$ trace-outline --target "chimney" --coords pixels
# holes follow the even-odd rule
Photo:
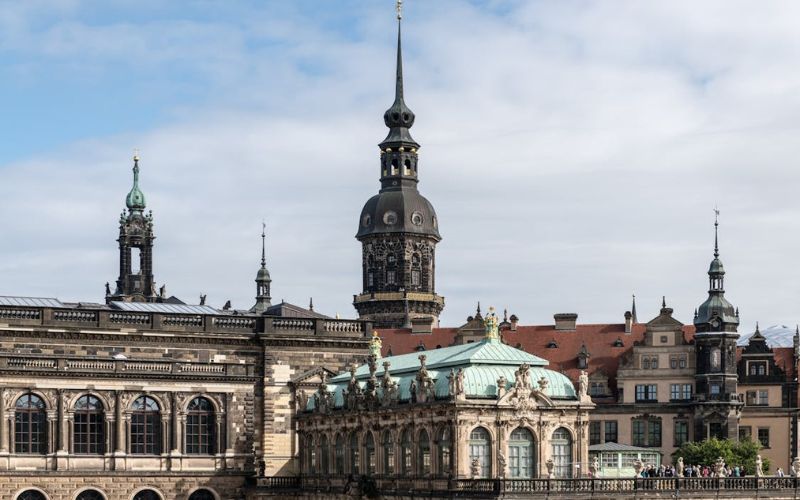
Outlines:
[[[577,313],[558,313],[554,314],[555,326],[555,330],[560,331],[576,331],[576,323],[578,315]]]
[[[428,334],[432,333],[433,326],[434,322],[434,318],[430,316],[424,316],[420,317],[415,317],[411,318],[411,334]]]
[[[625,321],[625,333],[629,335],[632,331],[633,316],[631,312],[630,311],[626,311],[624,315]]]

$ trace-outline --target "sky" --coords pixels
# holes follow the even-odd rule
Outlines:
[[[800,323],[800,267],[793,263],[800,250],[800,218],[798,153],[800,126],[800,3],[788,1],[642,1],[405,0],[403,24],[405,98],[417,118],[411,133],[420,144],[420,190],[435,206],[443,239],[437,248],[437,292],[446,297],[442,326],[459,326],[479,302],[517,315],[523,324],[551,324],[553,313],[576,312],[581,323],[619,323],[635,292],[640,322],[656,317],[663,297],[685,324],[708,293],[707,271],[713,249],[714,206],[720,208],[720,250],[726,270],[726,297],[741,310],[742,332],[761,326]],[[378,144],[387,134],[381,115],[392,104],[396,31],[394,0],[196,1],[0,0],[0,295],[57,297],[64,301],[103,301],[104,284],[116,280],[118,219],[130,186],[133,149],[141,151],[141,186],[156,222],[155,275],[158,285],[191,304],[207,293],[209,305],[249,308],[254,301],[262,219],[268,226],[267,256],[274,300],[306,305],[312,296],[317,312],[355,318],[351,297],[361,291],[360,244],[354,239],[362,204],[379,189]]]

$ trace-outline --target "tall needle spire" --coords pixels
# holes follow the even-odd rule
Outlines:
[[[717,258],[719,257],[718,238],[718,220],[720,212],[718,208],[715,206],[714,210],[715,214],[715,224],[714,222],[715,230],[715,244],[714,257]]]
[[[266,265],[265,254],[265,230],[266,226],[264,221],[262,221],[262,254],[261,265],[263,269]]]

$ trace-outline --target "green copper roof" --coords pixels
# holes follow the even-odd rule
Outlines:
[[[133,186],[126,198],[126,205],[129,210],[144,210],[145,206],[145,197],[138,185],[139,175],[138,157],[134,157],[134,165],[133,169],[134,177],[134,181]]]
[[[385,360],[391,363],[390,371],[392,375],[408,372],[416,372],[420,366],[419,355],[426,355],[426,365],[429,370],[433,370],[470,365],[505,365],[517,367],[522,364],[526,363],[531,366],[547,366],[549,361],[497,341],[483,340],[484,341],[389,357],[378,360],[378,370],[376,374],[380,376],[383,372],[382,364]],[[369,378],[369,367],[365,364],[359,367],[356,372],[357,379]],[[330,382],[347,381],[350,377],[350,373],[344,373],[333,378]]]
[[[429,375],[435,382],[435,397],[445,399],[449,397],[449,374],[463,369],[465,395],[469,398],[496,398],[498,392],[497,381],[504,376],[506,380],[506,389],[512,389],[515,378],[515,371],[523,364],[529,364],[531,380],[536,383],[543,377],[549,382],[546,391],[547,396],[556,399],[576,399],[575,387],[567,376],[543,367],[549,364],[546,360],[504,344],[497,340],[486,340],[479,342],[384,358],[377,360],[378,369],[375,373],[379,386],[383,377],[383,362],[390,362],[389,372],[393,381],[397,382],[401,401],[411,400],[410,388],[420,368],[420,355],[426,355],[426,367]],[[344,403],[344,395],[351,377],[348,371],[331,379],[327,389],[334,395],[334,407],[342,407]],[[362,388],[366,387],[366,382],[370,377],[368,364],[356,368],[356,379]],[[308,404],[308,409],[313,409],[313,397]],[[378,386],[379,393],[383,390]]]

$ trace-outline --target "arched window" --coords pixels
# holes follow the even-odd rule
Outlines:
[[[405,159],[404,162],[404,175],[411,175],[411,163],[409,159]]]
[[[185,445],[187,454],[214,454],[215,450],[215,430],[216,426],[214,408],[212,404],[207,398],[201,397],[196,397],[191,401],[187,407],[187,411],[185,433]]]
[[[73,425],[74,453],[79,454],[101,454],[105,453],[105,430],[104,407],[102,403],[97,397],[90,395],[84,395],[77,400],[74,407],[74,421]]]
[[[153,490],[148,489],[146,490],[141,490],[134,496],[133,500],[162,500],[162,497],[158,493]]]
[[[568,478],[572,476],[572,439],[571,435],[567,429],[562,427],[555,430],[552,436],[551,442],[552,446],[552,458],[555,465],[554,470],[554,474],[556,478]]]
[[[417,471],[420,476],[426,476],[431,474],[431,465],[430,442],[429,436],[426,430],[423,429],[418,436],[418,443],[417,447],[418,451],[417,462]]]
[[[334,457],[336,474],[343,475],[345,470],[345,466],[344,437],[342,434],[337,434],[335,441],[335,455]]]
[[[533,478],[535,468],[534,465],[534,439],[532,434],[528,429],[518,428],[511,432],[509,443],[509,470],[511,478]]]
[[[216,498],[212,492],[208,490],[204,489],[199,489],[201,490],[197,490],[190,495],[188,500],[216,500]]]
[[[469,449],[470,464],[477,459],[480,466],[480,473],[479,477],[484,478],[490,478],[492,473],[491,462],[491,438],[489,433],[484,427],[477,427],[470,432]]]
[[[365,436],[364,441],[364,451],[365,465],[366,469],[365,471],[367,475],[374,475],[376,471],[375,442],[372,433],[368,431]]]
[[[329,466],[329,459],[330,455],[329,442],[327,435],[322,435],[320,443],[320,468],[319,472],[323,474],[328,474],[331,472]]]
[[[421,286],[420,274],[421,276],[421,260],[419,254],[416,253],[412,255],[411,268],[411,286]]]
[[[394,443],[392,437],[391,432],[387,430],[383,434],[382,440],[383,452],[383,475],[393,475],[395,471],[395,456]]]
[[[75,500],[105,500],[105,498],[98,490],[85,490],[83,491],[75,497]]]
[[[45,495],[39,491],[35,490],[26,490],[19,494],[16,498],[16,500],[47,500]]]
[[[410,429],[406,429],[402,434],[401,443],[401,474],[407,477],[412,474],[412,441]]]
[[[18,399],[15,406],[15,452],[23,454],[47,454],[47,438],[46,429],[47,425],[46,406],[41,398],[33,394],[25,394]],[[34,490],[29,490],[34,493],[39,493]]]
[[[160,408],[157,402],[153,398],[146,396],[141,396],[134,401],[132,405],[131,418],[131,427],[130,432],[131,440],[130,449],[132,454],[160,454],[162,450],[161,441],[161,425]],[[142,497],[144,500],[148,497]]]
[[[306,444],[307,472],[312,475],[316,473],[316,449],[314,437],[312,434],[308,434],[306,438]]]
[[[452,440],[451,431],[449,426],[445,426],[440,429],[437,440],[438,442],[438,470],[440,475],[445,476],[453,472],[452,463]]]
[[[358,437],[357,433],[354,430],[350,435],[350,472],[353,474],[359,474],[360,470],[360,459]]]
[[[201,490],[197,490],[190,495],[188,500],[216,500],[216,498],[212,492],[208,490],[204,489],[199,489]]]

